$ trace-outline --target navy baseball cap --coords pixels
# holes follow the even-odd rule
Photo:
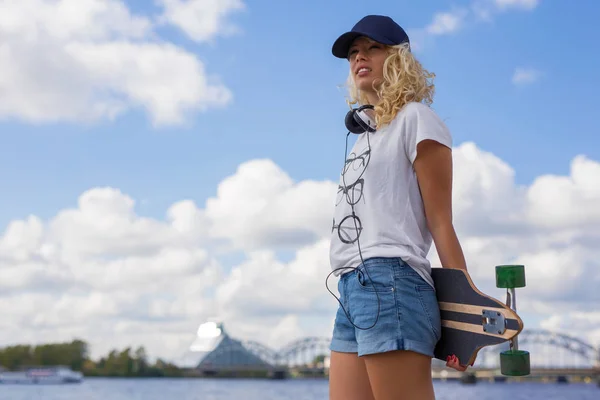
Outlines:
[[[341,35],[334,43],[332,48],[332,52],[335,57],[347,59],[349,49],[354,40],[358,37],[365,36],[379,43],[389,45],[396,45],[404,43],[410,43],[407,33],[394,20],[387,16],[377,15],[369,15],[364,17],[353,26],[352,30]]]

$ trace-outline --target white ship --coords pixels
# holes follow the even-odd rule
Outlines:
[[[56,366],[46,367],[43,366],[39,367],[28,367],[15,371],[0,371],[0,384],[55,384],[78,383],[82,382],[83,378],[83,374],[80,372],[71,370],[69,367],[63,366]]]

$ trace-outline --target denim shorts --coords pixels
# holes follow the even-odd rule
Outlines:
[[[409,350],[433,357],[435,347],[441,336],[441,319],[435,291],[415,270],[399,258],[369,258],[357,268],[340,276],[338,284],[340,300],[354,324],[361,328],[373,327],[369,329],[359,329],[353,326],[341,306],[337,310],[330,351],[358,353],[359,356],[396,350]],[[379,297],[379,316],[376,323],[378,313],[378,295]]]

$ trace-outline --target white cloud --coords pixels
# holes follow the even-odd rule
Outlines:
[[[515,70],[512,77],[512,83],[516,85],[522,85],[534,83],[541,78],[541,72],[533,68],[518,67]]]
[[[496,232],[511,232],[515,230],[519,230],[522,225],[522,213],[525,189],[516,185],[514,179],[515,172],[509,165],[491,153],[483,151],[470,141],[458,147],[454,153],[454,162],[455,166],[453,200],[454,212],[464,234],[477,237],[492,229]]]
[[[461,29],[464,19],[466,16],[466,10],[460,9],[455,11],[449,12],[444,12],[436,13],[433,18],[432,22],[427,26],[426,31],[431,34],[436,35],[442,35],[452,33]]]
[[[531,222],[537,226],[546,228],[575,229],[600,225],[600,211],[598,205],[598,199],[600,199],[600,163],[583,156],[576,156],[571,163],[570,176],[555,176],[551,175],[539,177],[528,190],[528,213]],[[578,207],[573,207],[574,203]]]
[[[540,327],[555,332],[571,334],[578,332],[588,332],[589,343],[596,347],[600,347],[600,312],[596,310],[595,311],[583,312],[572,310],[566,314],[552,314],[547,318],[540,322]]]
[[[238,32],[240,28],[228,23],[226,18],[228,14],[237,11],[244,10],[246,5],[240,0],[158,0],[156,1],[164,7],[164,13],[159,19],[161,23],[169,23],[179,28],[194,40],[200,42],[210,40],[218,35],[230,35]]]
[[[230,90],[206,72],[204,65],[195,55],[157,37],[149,17],[133,15],[121,0],[8,0],[0,3],[0,118],[15,118],[36,123],[63,121],[90,123],[102,119],[113,119],[127,111],[144,110],[156,126],[183,123],[188,113],[226,105],[233,99]],[[222,20],[222,16],[210,14],[203,17],[203,21],[210,26],[211,18]],[[219,33],[220,23],[204,36],[207,39]]]
[[[215,197],[208,199],[202,207],[187,199],[170,206],[164,219],[151,218],[136,214],[134,200],[115,188],[94,188],[81,195],[76,207],[62,211],[46,222],[35,215],[9,223],[0,239],[0,344],[65,340],[76,336],[90,341],[94,358],[116,347],[144,345],[151,355],[177,360],[191,343],[199,324],[209,318],[221,318],[232,335],[278,347],[305,335],[330,336],[337,301],[326,291],[325,279],[329,271],[328,248],[330,217],[337,185],[333,182],[294,181],[270,160],[253,160],[241,165],[233,175],[222,180]],[[494,265],[519,262],[526,265],[527,287],[518,291],[519,310],[529,328],[537,327],[530,320],[543,321],[539,327],[554,328],[588,341],[600,340],[597,307],[600,302],[599,233],[600,217],[594,205],[600,203],[600,162],[581,156],[574,158],[569,176],[543,175],[527,186],[515,185],[515,172],[506,162],[468,142],[455,148],[455,224],[471,273],[478,288],[501,299],[504,292],[495,288]],[[220,263],[217,255],[225,249],[245,251],[245,259],[230,268]],[[286,262],[276,257],[283,244],[296,253]],[[337,278],[329,277],[329,288],[337,295]],[[440,265],[434,250],[429,256],[435,266]]]
[[[330,182],[305,181],[295,184],[289,176],[270,160],[254,160],[240,165],[235,175],[227,178],[219,184],[216,197],[207,200],[206,214],[215,224],[211,226],[211,233],[215,238],[229,238],[234,246],[243,249],[249,249],[297,246],[314,242],[319,237],[327,233],[330,228],[330,208],[322,206],[333,203],[337,185]]]
[[[434,36],[445,35],[455,33],[461,30],[473,20],[485,21],[490,22],[496,14],[503,12],[514,10],[520,11],[525,10],[530,11],[537,7],[539,0],[472,0],[471,4],[467,7],[456,8],[450,11],[436,12],[433,16],[432,21],[423,29],[411,30],[411,35],[416,37],[415,44],[417,48],[421,48],[426,40],[426,35]]]
[[[2,295],[0,306],[6,321],[12,321],[0,334],[0,343],[52,341],[71,338],[75,334],[94,343],[94,354],[106,353],[110,347],[153,340],[164,350],[172,345],[181,346],[182,334],[193,328],[192,320],[210,312],[202,294],[219,280],[221,269],[201,245],[204,237],[201,226],[195,226],[193,221],[201,223],[201,212],[188,202],[176,203],[170,208],[166,222],[137,216],[133,210],[133,200],[114,189],[101,188],[88,191],[81,196],[77,208],[64,210],[45,224],[34,216],[22,221],[13,221],[0,238],[0,291]],[[160,345],[162,341],[160,333],[165,333],[165,343]],[[110,343],[101,337],[115,338]]]
[[[494,0],[496,7],[502,10],[514,8],[514,9],[531,10],[535,8],[540,4],[540,0]]]

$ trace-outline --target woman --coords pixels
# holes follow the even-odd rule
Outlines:
[[[429,80],[435,76],[425,71],[411,53],[409,39],[405,31],[390,18],[383,16],[367,16],[335,41],[332,51],[335,57],[348,59],[351,104],[372,105],[373,109],[360,110],[356,121],[352,112],[347,116],[347,125],[367,132],[360,133],[342,171],[332,227],[330,256],[332,272],[339,277],[340,306],[337,312],[331,345],[330,398],[336,400],[435,399],[431,375],[431,358],[441,332],[441,322],[427,255],[433,240],[443,267],[467,269],[463,253],[452,224],[452,140],[449,130],[428,105],[432,103],[434,87]],[[467,367],[450,358],[446,365],[463,372]]]

